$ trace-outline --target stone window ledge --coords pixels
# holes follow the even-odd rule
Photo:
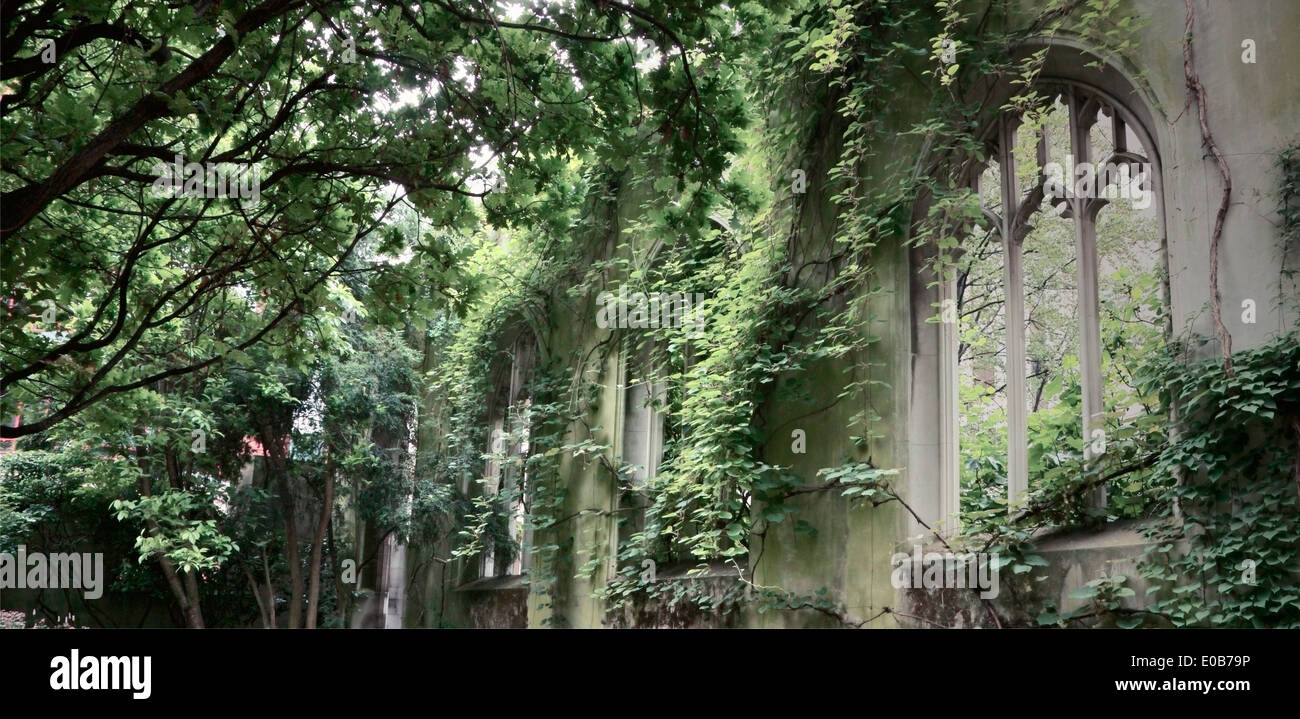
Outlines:
[[[666,564],[656,568],[656,580],[660,582],[667,581],[716,579],[721,578],[735,578],[739,576],[735,567],[729,563],[722,561],[707,562],[703,571],[691,574],[701,566],[699,562],[686,562]]]
[[[459,586],[453,591],[460,592],[473,592],[502,591],[520,589],[527,589],[529,585],[527,575],[507,575],[495,577],[481,578]]]
[[[1154,525],[1157,520],[1145,519],[1114,521],[1100,527],[1050,527],[1042,529],[1034,534],[1033,539],[1039,552],[1048,551],[1070,551],[1119,548],[1124,547],[1143,547],[1150,543],[1139,530]]]
[[[1150,519],[1117,520],[1098,527],[1064,526],[1052,526],[1041,528],[1032,535],[1036,553],[1049,552],[1070,552],[1084,550],[1103,550],[1130,547],[1140,549],[1151,543],[1140,533],[1143,528],[1151,526],[1158,520]],[[946,551],[942,544],[932,539],[922,543],[922,551],[927,552],[939,552]],[[899,543],[895,551],[911,553],[913,544]]]

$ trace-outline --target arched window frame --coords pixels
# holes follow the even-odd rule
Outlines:
[[[912,500],[930,526],[945,534],[955,533],[960,524],[961,469],[957,348],[960,341],[956,322],[931,323],[934,309],[957,302],[956,279],[939,280],[921,269],[913,280],[913,376],[911,434]],[[1119,139],[1113,158],[1122,163],[1148,163],[1150,170],[1144,185],[1152,191],[1160,236],[1160,265],[1168,270],[1167,221],[1164,204],[1163,173],[1157,139],[1148,129],[1151,116],[1127,75],[1110,66],[1083,70],[1091,56],[1076,47],[1053,47],[1036,87],[1046,95],[1059,87],[1069,111],[1069,142],[1076,163],[1087,161],[1105,167],[1110,158],[1093,158],[1089,135],[1099,105],[1108,108],[1113,135]],[[1080,357],[1084,410],[1080,419],[1085,438],[1091,437],[1104,415],[1098,289],[1096,218],[1106,199],[1066,197],[1053,199],[1074,222],[1079,272]],[[1007,368],[1025,364],[1023,270],[1020,253],[1027,214],[1018,211],[986,214],[1001,238],[1005,262],[1003,280],[1007,306]],[[1024,376],[1022,372],[1009,372],[1007,433],[1008,493],[1013,501],[1028,489],[1028,447]],[[984,138],[990,159],[1000,162],[1003,198],[1022,198],[1014,167],[1014,139],[1022,116],[1003,111],[990,120]],[[1131,130],[1146,154],[1133,153],[1126,145],[1121,127]],[[1106,507],[1105,489],[1091,492],[1089,500],[1094,507]],[[938,387],[932,394],[918,390],[916,385],[938,379]],[[977,191],[983,165],[970,173],[971,187]],[[913,254],[914,267],[927,261],[923,252]],[[917,535],[927,532],[915,521],[909,533]],[[1170,301],[1167,270],[1163,298]],[[1040,139],[1040,168],[1044,150]]]

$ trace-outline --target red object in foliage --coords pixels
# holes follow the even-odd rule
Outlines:
[[[258,439],[250,436],[243,437],[244,446],[250,456],[261,457],[268,456],[268,452]],[[282,456],[287,456],[289,448],[289,436],[281,437],[279,442]]]
[[[16,451],[16,443],[19,439],[15,438],[13,439],[0,439],[0,454],[10,453]],[[21,421],[22,414],[16,414],[13,418],[12,427],[18,427]],[[21,411],[22,403],[18,402],[18,410]]]

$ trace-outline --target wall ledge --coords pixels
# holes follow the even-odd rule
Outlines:
[[[505,576],[481,578],[456,587],[454,591],[459,592],[473,592],[500,591],[520,589],[525,589],[529,587],[528,577],[524,575],[509,575]]]

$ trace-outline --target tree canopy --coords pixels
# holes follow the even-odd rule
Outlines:
[[[739,33],[744,14],[717,2],[629,4],[601,1],[490,4],[365,2],[8,3],[4,9],[2,197],[6,210],[0,228],[9,319],[2,330],[4,415],[3,438],[36,434],[122,393],[207,368],[256,345],[321,330],[319,309],[348,305],[343,279],[365,273],[373,278],[377,311],[426,317],[467,300],[455,249],[438,230],[465,229],[482,220],[503,227],[566,222],[578,199],[571,164],[583,156],[617,165],[652,146],[671,174],[696,181],[722,172],[740,110],[728,96],[733,68],[696,62]],[[258,197],[158,192],[158,177],[191,163],[253,173]],[[400,202],[417,208],[424,225],[405,235],[391,221]],[[358,261],[359,246],[401,262]]]

